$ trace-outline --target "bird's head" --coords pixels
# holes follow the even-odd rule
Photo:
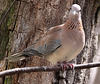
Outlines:
[[[81,18],[81,7],[77,4],[73,4],[69,13],[69,19],[71,19],[73,21],[80,20]]]

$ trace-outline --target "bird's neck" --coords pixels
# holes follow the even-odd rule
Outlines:
[[[68,19],[73,22],[76,23],[81,21],[81,17],[69,16]]]
[[[82,30],[83,32],[83,28],[81,19],[75,20],[77,21],[70,20],[72,19],[67,19],[66,23],[64,24],[64,28],[67,30],[74,30],[72,29],[78,30]]]

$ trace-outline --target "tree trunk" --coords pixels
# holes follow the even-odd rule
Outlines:
[[[12,31],[12,27],[11,25],[6,28],[9,29],[10,27],[11,32],[8,33],[6,37],[9,39],[9,44],[7,39],[6,43],[7,42],[8,43],[4,44],[5,48],[4,51],[0,50],[0,52],[2,52],[6,54],[4,55],[3,53],[3,56],[7,55],[6,53],[8,53],[8,55],[19,52],[31,45],[49,28],[63,23],[65,22],[69,12],[68,8],[69,9],[73,3],[75,3],[79,4],[82,8],[82,18],[84,30],[85,30],[86,40],[85,46],[83,50],[80,55],[72,61],[70,62],[74,63],[79,64],[83,63],[92,62],[95,54],[97,43],[97,34],[95,34],[95,28],[97,20],[98,12],[100,10],[97,10],[100,5],[100,0],[20,0],[22,1],[17,1],[19,6],[15,5],[16,7],[15,9],[19,7],[19,11],[16,25],[14,29],[14,31]],[[12,84],[53,84],[88,84],[90,76],[90,71],[89,69],[85,69],[83,70],[76,70],[64,72],[37,72],[31,73],[17,74],[11,77],[11,76],[6,77],[4,81],[8,84],[9,81],[11,84],[11,80],[12,80]],[[7,64],[7,68],[22,67],[31,66],[35,66],[52,65],[47,60],[36,56],[28,58],[24,61],[12,64]],[[0,46],[2,44],[3,40],[1,40],[0,42]],[[12,19],[11,22],[14,22],[15,19]],[[12,16],[8,15],[10,19]],[[4,27],[3,26],[0,28],[0,29]],[[4,32],[2,31],[0,30],[0,32]],[[5,23],[4,21],[3,25]],[[2,55],[1,54],[0,59]],[[1,35],[4,36],[6,35]],[[8,52],[7,50],[8,48]]]

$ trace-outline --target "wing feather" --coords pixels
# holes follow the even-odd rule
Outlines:
[[[56,50],[61,46],[61,42],[59,36],[59,34],[61,30],[61,28],[57,27],[49,29],[49,30],[42,36],[40,40],[38,40],[38,42],[31,46],[25,49],[22,53],[23,55],[27,57],[36,55],[39,56],[44,56],[48,55],[52,53]]]

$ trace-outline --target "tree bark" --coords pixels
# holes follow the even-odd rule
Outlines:
[[[16,25],[13,32],[12,30],[7,36],[9,39],[9,44],[4,46],[7,46],[9,50],[8,51],[4,51],[5,53],[7,52],[8,54],[9,55],[15,53],[20,52],[24,49],[33,44],[48,28],[61,24],[65,22],[69,12],[68,8],[69,9],[73,3],[75,3],[79,4],[82,8],[82,18],[84,30],[85,30],[86,40],[85,46],[81,54],[72,61],[70,62],[80,64],[91,62],[93,61],[93,58],[95,54],[97,43],[97,34],[95,34],[95,29],[98,12],[98,10],[97,10],[100,5],[100,1],[98,0],[20,0],[22,1],[17,1],[20,6]],[[17,74],[11,77],[6,77],[6,79],[12,79],[12,84],[54,84],[88,84],[90,76],[90,70],[88,69],[84,69],[86,70],[76,70],[65,72],[36,72],[20,74]],[[47,60],[36,56],[28,58],[24,61],[12,64],[8,64],[7,67],[8,68],[32,66],[47,66],[52,64],[47,61]],[[0,42],[3,42],[2,39]],[[4,81],[8,81],[10,80],[6,80]],[[8,42],[7,40],[7,42],[6,45]]]

